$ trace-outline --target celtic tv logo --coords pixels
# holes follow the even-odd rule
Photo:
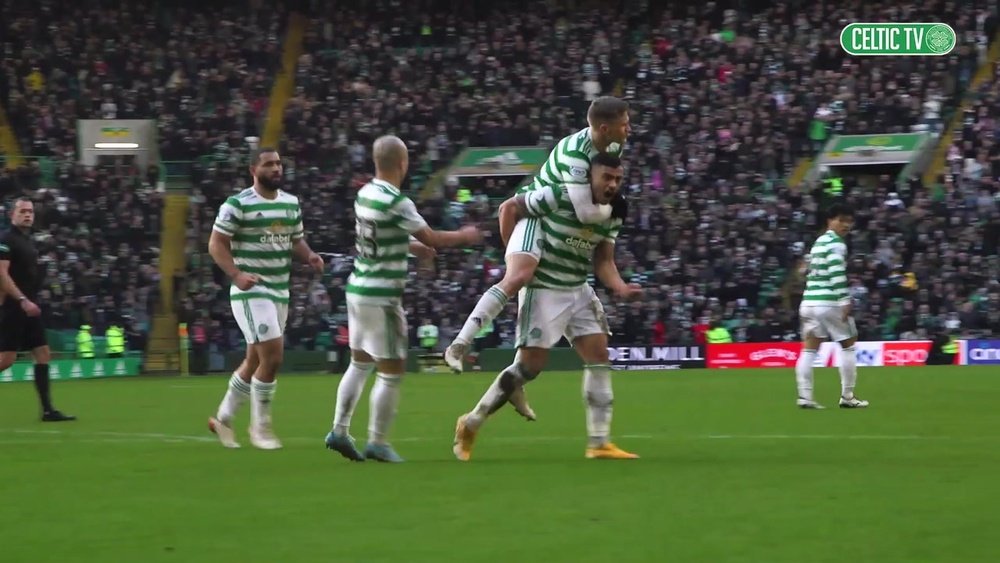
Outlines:
[[[952,51],[957,43],[957,37],[953,28],[944,23],[851,23],[843,29],[840,36],[842,48],[849,54],[855,56],[938,56],[945,55]]]
[[[956,36],[954,31],[949,27],[945,25],[935,25],[928,30],[926,35],[927,47],[936,53],[943,54],[949,52],[954,48],[956,41]]]

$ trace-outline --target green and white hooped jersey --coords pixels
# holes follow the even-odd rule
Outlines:
[[[220,208],[213,229],[232,238],[231,248],[235,263],[241,271],[259,276],[260,281],[246,292],[233,285],[230,291],[231,300],[262,298],[285,304],[289,302],[289,284],[292,262],[292,249],[295,242],[304,237],[301,211],[298,198],[279,189],[274,199],[265,199],[251,187],[227,199]]]
[[[560,140],[550,154],[545,163],[531,182],[519,189],[517,193],[525,193],[543,187],[560,186],[564,187],[575,184],[590,186],[590,177],[591,159],[600,152],[593,145],[591,137],[591,129],[588,127]],[[621,155],[623,149],[619,148],[614,154]]]
[[[360,190],[355,201],[356,233],[354,268],[348,280],[346,293],[357,302],[374,305],[394,305],[401,302],[407,277],[410,234],[427,227],[427,223],[417,211],[414,202],[401,193],[397,187],[383,180],[374,179]]]
[[[540,230],[543,252],[533,280],[527,287],[566,290],[588,284],[588,277],[593,269],[593,253],[598,244],[604,241],[614,243],[624,222],[614,217],[600,224],[583,224],[578,219],[567,191],[558,185],[537,188],[523,195],[530,219],[526,240],[533,240],[540,235],[534,229]]]
[[[850,297],[846,272],[846,257],[847,249],[844,240],[831,229],[819,237],[811,248],[808,261],[808,271],[806,279],[806,288],[803,295],[802,306],[833,306],[850,304]]]

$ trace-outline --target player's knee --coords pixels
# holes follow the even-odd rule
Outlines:
[[[520,372],[525,382],[530,382],[537,378],[541,371],[542,370],[533,366],[522,364],[518,364]]]
[[[528,268],[523,266],[515,270],[508,269],[501,283],[502,288],[508,296],[512,296],[529,283],[534,275],[534,267]]]
[[[271,375],[276,374],[283,362],[283,354],[278,353],[276,354],[271,354],[265,355],[259,359],[259,363],[257,369],[254,371]]]
[[[41,348],[35,349],[33,352],[33,357],[36,364],[49,364],[51,361],[51,353],[49,347],[46,346]]]
[[[589,335],[580,338],[574,341],[574,345],[585,364],[594,365],[606,365],[610,364],[610,359],[608,351],[608,347],[607,338],[600,335]]]
[[[0,372],[5,370],[12,366],[15,361],[16,357],[16,353],[2,353],[0,356]]]
[[[610,358],[608,353],[607,346],[605,346],[588,351],[588,359],[587,363],[589,364],[610,365]]]
[[[380,360],[375,363],[376,370],[380,373],[394,376],[400,378],[404,376],[405,372],[405,360],[392,359],[390,360]]]

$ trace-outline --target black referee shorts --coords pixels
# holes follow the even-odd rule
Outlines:
[[[47,345],[46,334],[40,317],[28,317],[19,306],[11,307],[5,304],[0,309],[0,346],[0,352],[15,352],[28,351]]]

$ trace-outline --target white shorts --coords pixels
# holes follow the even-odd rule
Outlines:
[[[255,298],[251,299],[231,299],[231,306],[234,317],[248,344],[264,342],[282,337],[285,329],[288,313],[288,305],[279,303],[265,298]]]
[[[534,257],[536,261],[540,260],[542,253],[542,244],[543,236],[540,218],[522,218],[516,225],[507,244],[505,253],[505,257],[515,254],[528,254]]]
[[[841,306],[800,306],[799,312],[803,337],[810,334],[821,339],[827,339],[834,342],[841,342],[848,339],[857,337],[857,331],[854,319],[849,317],[846,322],[843,319]]]
[[[517,347],[527,347],[552,348],[564,335],[571,344],[576,338],[592,334],[610,334],[604,308],[592,287],[586,284],[578,288],[567,290],[538,289],[524,288],[519,293],[519,307],[516,334]]]
[[[349,343],[351,349],[365,352],[376,360],[401,360],[407,358],[408,342],[408,331],[405,312],[401,305],[380,305],[364,304],[348,293],[347,299]]]

